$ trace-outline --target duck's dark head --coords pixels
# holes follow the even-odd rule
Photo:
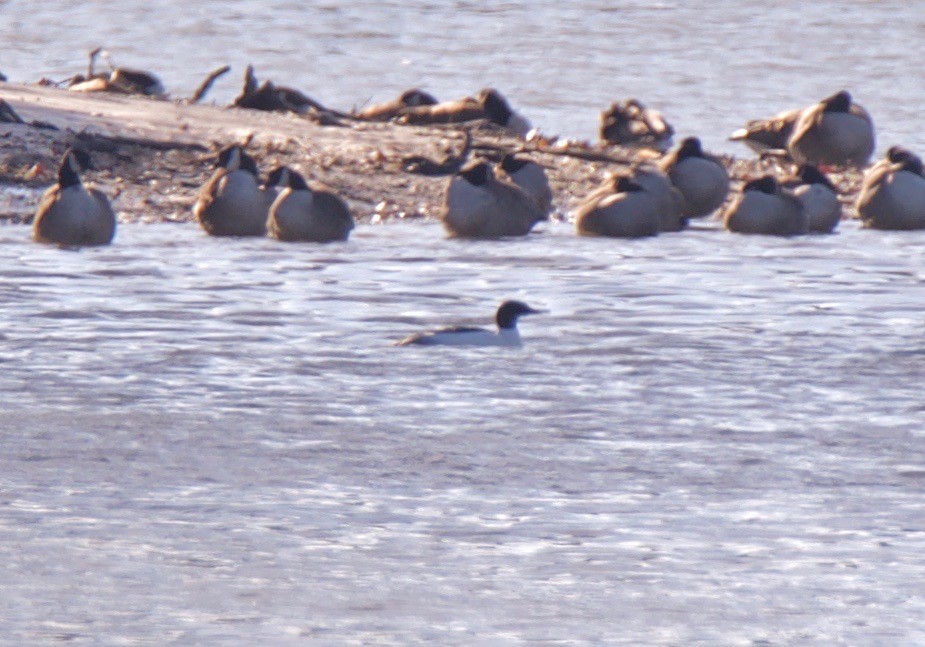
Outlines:
[[[701,141],[696,137],[688,137],[683,140],[680,145],[676,155],[677,162],[684,159],[698,157],[704,157]]]
[[[917,156],[913,154],[900,161],[900,170],[907,171],[921,176],[925,174],[925,168],[923,168],[923,161]]]
[[[614,178],[613,183],[613,188],[616,193],[629,193],[642,191],[646,190],[644,188],[630,177],[626,176],[619,176]]]
[[[821,184],[836,192],[838,191],[831,182],[815,165],[805,164],[799,167],[797,175],[804,184]]]
[[[410,107],[429,105],[434,105],[438,103],[436,98],[430,94],[417,88],[413,88],[405,91],[399,96],[399,101],[402,105]]]
[[[502,126],[507,125],[513,113],[505,98],[496,90],[491,88],[487,88],[479,91],[476,98],[491,121]]]
[[[515,327],[518,319],[521,316],[538,313],[542,311],[534,309],[522,302],[514,300],[509,300],[502,303],[498,309],[496,315],[496,323],[500,329],[507,329]]]
[[[532,162],[528,159],[518,158],[514,153],[510,153],[505,155],[501,162],[500,166],[507,174],[512,175]]]
[[[493,173],[489,164],[484,161],[478,161],[468,165],[458,172],[458,176],[463,178],[470,184],[481,187],[485,186],[489,183]]]
[[[59,186],[63,188],[76,185],[80,183],[80,173],[85,170],[94,170],[90,156],[88,151],[78,148],[68,148],[65,152],[59,165],[58,182]]]
[[[850,111],[852,98],[849,92],[845,90],[842,90],[827,98],[822,101],[824,112],[837,112],[846,113]]]
[[[293,190],[310,190],[303,176],[296,171],[286,166],[281,166],[273,169],[270,173],[267,183],[268,187],[286,188],[287,187]]]
[[[743,192],[754,191],[759,191],[767,194],[774,195],[778,190],[778,181],[772,176],[766,175],[750,181],[744,185]]]
[[[216,168],[224,168],[230,171],[239,170],[246,170],[257,176],[259,172],[255,160],[247,154],[241,146],[237,145],[231,145],[222,149],[219,153],[215,164]]]

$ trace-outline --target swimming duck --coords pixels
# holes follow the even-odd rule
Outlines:
[[[921,158],[903,149],[892,151],[897,161],[878,162],[865,174],[856,204],[857,210],[865,226],[871,228],[885,230],[906,230],[925,229],[925,180]]]
[[[659,217],[656,199],[642,186],[629,177],[617,176],[612,180],[612,186],[603,188],[592,193],[579,207],[575,216],[575,223],[578,233],[583,235],[632,238],[658,235],[659,231]]]
[[[779,184],[773,176],[767,175],[745,184],[740,194],[730,206],[725,216],[725,227],[730,231],[741,233],[788,236],[807,233],[806,217],[799,201],[789,192],[781,188]]]
[[[303,241],[326,242],[347,240],[351,231],[354,227],[354,220],[344,200],[330,191],[311,189],[300,174],[286,167],[278,167],[269,174],[268,186],[276,187],[281,189],[269,209],[267,223],[267,230],[272,237],[282,241]]]
[[[788,150],[792,158],[800,164],[864,167],[868,162],[875,148],[875,137],[872,119],[865,109],[853,101],[849,92],[842,90],[801,112],[788,141]]]
[[[628,99],[620,103],[613,103],[608,110],[601,113],[599,135],[602,142],[623,146],[645,146],[665,150],[670,147],[674,131],[673,127],[666,122],[660,112],[647,108],[636,99]]]
[[[679,190],[684,199],[684,216],[690,218],[702,217],[711,214],[723,204],[729,191],[729,177],[723,164],[716,158],[703,152],[700,140],[695,137],[688,137],[682,141],[678,148],[661,161],[660,167],[670,178],[675,187]]]
[[[758,154],[768,151],[781,151],[786,153],[788,140],[803,109],[795,109],[779,113],[767,119],[752,120],[748,122],[744,128],[735,131],[728,138],[732,141],[740,141],[748,146]]]
[[[274,194],[263,191],[259,186],[256,162],[239,145],[231,145],[221,150],[216,161],[216,169],[211,177],[202,188],[193,209],[194,214],[202,227],[208,234],[215,236],[262,236],[266,234],[267,212]]]
[[[390,120],[400,115],[403,110],[414,107],[435,105],[439,102],[430,94],[417,88],[413,88],[405,91],[396,99],[386,102],[372,105],[356,113],[355,116],[360,119],[386,121]]]
[[[502,160],[500,166],[509,179],[533,198],[544,215],[542,219],[548,219],[548,215],[552,207],[552,191],[544,168],[539,164],[529,159],[518,157],[514,154],[506,154]]]
[[[815,233],[830,233],[836,228],[842,217],[842,207],[837,190],[831,182],[817,167],[810,165],[802,165],[793,179],[785,183],[785,188],[790,189],[795,197],[800,201],[807,223],[808,231]]]
[[[445,227],[452,236],[472,238],[496,238],[506,236],[520,236],[528,234],[534,225],[546,215],[531,197],[515,184],[497,177],[491,165],[484,161],[477,161],[465,167],[451,179],[447,190],[442,218]]]
[[[85,187],[80,178],[80,171],[93,169],[88,152],[69,148],[65,153],[59,166],[58,181],[45,192],[38,206],[33,225],[33,236],[36,241],[69,246],[110,244],[114,236],[116,225],[115,216],[106,194],[92,187]]]
[[[462,327],[453,327],[419,333],[410,336],[395,344],[400,346],[411,345],[490,346],[521,347],[522,341],[517,326],[518,317],[541,312],[520,301],[509,300],[502,303],[496,313],[495,320],[499,330],[493,331],[484,328]]]

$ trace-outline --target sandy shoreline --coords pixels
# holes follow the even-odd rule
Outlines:
[[[57,163],[65,147],[76,140],[92,150],[96,171],[87,174],[110,196],[120,222],[193,221],[191,209],[200,186],[212,172],[212,152],[226,143],[252,140],[248,148],[264,174],[276,164],[287,164],[301,171],[310,182],[324,184],[343,195],[360,222],[412,217],[436,218],[448,179],[414,174],[401,169],[404,157],[422,154],[438,160],[463,146],[463,126],[425,127],[345,120],[341,126],[321,125],[304,116],[167,101],[105,93],[84,94],[40,86],[0,83],[0,94],[27,123],[21,124],[0,123],[0,221],[25,222],[31,220],[39,192],[55,181]],[[502,152],[525,149],[548,170],[558,217],[565,218],[608,173],[620,170],[641,155],[633,150],[577,144],[567,147],[522,141],[489,128],[467,126],[473,134],[473,156],[498,157]],[[739,180],[770,172],[783,173],[773,160],[726,158],[732,177]],[[850,215],[861,174],[854,172],[834,176]],[[33,127],[32,121],[52,123],[58,130]]]

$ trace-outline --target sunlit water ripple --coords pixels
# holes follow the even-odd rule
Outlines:
[[[845,222],[838,235],[787,240],[729,235],[710,222],[683,233],[632,242],[579,238],[562,222],[520,241],[449,241],[434,222],[361,226],[349,243],[323,246],[208,238],[192,225],[125,225],[112,247],[74,252],[32,244],[25,226],[0,228],[0,388],[5,432],[0,443],[0,614],[4,644],[131,642],[135,644],[479,644],[877,644],[924,640],[921,545],[924,538],[921,386],[925,353],[921,324],[923,233],[875,233]],[[497,301],[518,297],[549,312],[522,320],[523,350],[393,347],[409,331],[452,322],[488,323]]]

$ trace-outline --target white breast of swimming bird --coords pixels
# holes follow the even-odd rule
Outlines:
[[[501,329],[497,332],[481,328],[448,328],[419,334],[405,340],[404,344],[434,345],[467,346],[521,347],[522,341],[516,328]]]

